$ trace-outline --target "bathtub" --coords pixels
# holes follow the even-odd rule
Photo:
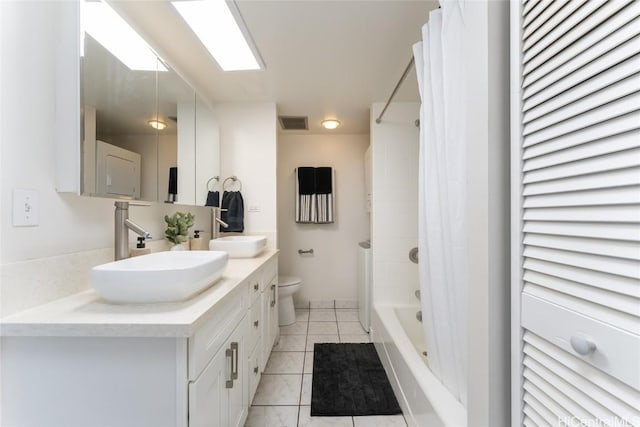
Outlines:
[[[409,426],[414,427],[432,426],[461,427],[467,425],[467,416],[465,407],[441,384],[428,367],[428,355],[422,353],[427,351],[421,325],[415,317],[420,306],[408,306],[374,305],[371,322],[371,336]]]

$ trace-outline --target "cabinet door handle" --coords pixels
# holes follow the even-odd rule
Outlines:
[[[257,282],[256,284],[254,284],[253,288],[256,292],[259,288],[259,284]]]
[[[274,307],[276,303],[276,284],[272,284],[271,287],[272,295],[272,299],[269,306]]]
[[[254,321],[254,327],[258,327],[259,325],[259,320],[255,320],[257,321]]]
[[[231,349],[234,356],[232,364],[232,371],[231,376],[232,380],[234,380],[238,379],[238,352],[239,354],[238,347],[239,349],[238,344],[237,342],[232,342],[231,345]]]
[[[231,365],[231,379],[227,380],[226,379],[225,385],[226,389],[233,388],[233,351],[230,347],[229,349],[226,349],[225,354],[226,357],[230,359]]]
[[[255,366],[253,370],[254,374],[257,374],[258,372],[258,366]]]

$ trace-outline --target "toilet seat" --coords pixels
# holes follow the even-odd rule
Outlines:
[[[301,278],[294,276],[279,276],[278,279],[278,287],[280,288],[297,285],[301,283]]]

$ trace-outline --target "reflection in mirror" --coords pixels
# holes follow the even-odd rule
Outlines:
[[[83,194],[95,196],[131,198],[149,200],[157,200],[157,190],[149,187],[148,177],[142,173],[142,168],[147,166],[148,160],[138,148],[133,146],[138,140],[143,148],[144,144],[156,146],[156,130],[146,125],[146,120],[155,117],[156,101],[157,71],[131,71],[90,36],[85,35],[81,75],[83,123]]]
[[[212,190],[215,185],[211,178],[219,175],[220,140],[218,123],[211,108],[173,71],[156,57],[155,65],[139,67],[131,65],[132,70],[88,33],[83,33],[84,54],[81,59],[82,162],[82,194],[89,196],[134,199],[205,206],[207,198],[207,181]],[[100,6],[105,4],[96,2],[83,2],[83,18],[88,32],[87,21],[84,16],[90,8],[85,5]],[[115,12],[95,9],[94,21],[103,21],[104,15]],[[167,127],[157,130],[148,124],[152,119],[161,122]]]
[[[178,183],[178,203],[205,206],[207,202],[208,191],[217,188],[214,177],[219,176],[219,160],[220,154],[219,127],[218,122],[212,110],[200,97],[196,96],[195,100],[178,103],[178,115],[180,119],[180,125],[178,131],[178,171],[180,171]],[[181,144],[183,140],[195,140],[195,145]]]
[[[156,57],[155,66],[132,70],[88,33],[83,33],[84,56],[81,60],[81,81],[83,125],[82,158],[82,195],[189,204],[205,204],[197,201],[195,187],[196,159],[196,104],[194,90]],[[183,118],[179,110],[186,105],[191,105],[191,113]],[[161,128],[156,129],[149,124],[153,120],[160,122]]]
[[[181,188],[183,184],[186,189],[193,188],[193,181],[189,176],[194,167],[194,160],[184,161],[180,157],[180,153],[186,150],[194,150],[195,139],[193,134],[182,137],[182,128],[193,128],[195,117],[183,117],[180,110],[180,105],[187,104],[193,104],[195,99],[195,92],[171,69],[168,73],[158,73],[157,109],[157,119],[167,125],[167,129],[158,132],[158,174],[157,179],[159,192],[158,200],[167,202],[193,205],[194,201],[188,197]]]
[[[195,204],[200,205],[207,205],[208,195],[209,191],[218,191],[221,198],[220,161],[220,130],[218,122],[214,113],[210,107],[199,97],[197,97],[196,104],[196,149],[195,170],[196,174],[195,191],[196,199]]]
[[[90,36],[85,36],[85,53],[82,63],[82,85],[84,116],[83,171],[83,194],[95,196],[139,199],[149,201],[160,201],[173,200],[177,196],[169,196],[169,176],[171,168],[177,167],[178,102],[194,102],[194,91],[173,71],[131,71]],[[149,125],[150,120],[157,120],[166,127],[162,129],[156,129]],[[180,141],[192,147],[194,139]],[[166,69],[158,59],[159,70]]]

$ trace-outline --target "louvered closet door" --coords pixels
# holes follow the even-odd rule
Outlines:
[[[514,367],[514,423],[530,426],[613,426],[640,425],[640,1],[568,0],[529,0],[512,4],[512,82],[518,86],[513,92],[512,115],[514,198],[514,214],[519,217],[512,230],[516,237],[514,253],[514,347],[518,360]]]

